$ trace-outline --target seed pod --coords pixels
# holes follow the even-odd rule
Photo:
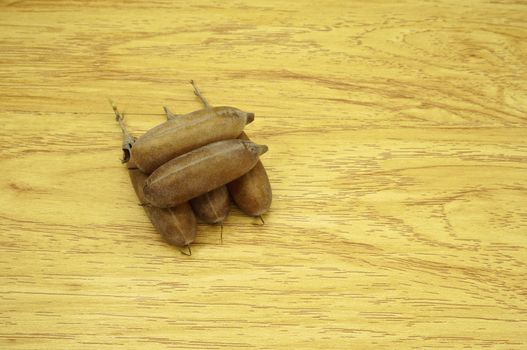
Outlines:
[[[272,192],[268,176],[262,162],[259,160],[255,166],[248,172],[239,178],[231,182],[227,186],[229,191],[234,201],[243,212],[251,216],[259,216],[266,212],[270,207],[272,200]],[[246,140],[250,140],[244,132],[242,132],[238,139]]]
[[[266,145],[257,145],[249,141],[235,139],[212,143],[189,152],[167,162],[152,173],[145,183],[144,192],[146,200],[154,206],[164,208],[175,206],[228,183],[248,172],[258,162],[258,156],[268,151]]]
[[[229,213],[230,207],[230,202],[229,193],[225,185],[215,189],[190,200],[190,203],[197,217],[206,223],[213,224],[223,222]]]
[[[195,216],[188,202],[185,202],[177,206],[169,208],[159,208],[148,205],[143,205],[144,210],[155,228],[168,243],[180,247],[187,246],[195,240],[197,229]],[[137,168],[129,168],[129,173],[131,181],[138,198],[141,203],[145,203],[143,188],[148,176],[142,172]]]
[[[202,109],[167,121],[149,130],[137,140],[131,152],[139,169],[146,173],[150,173],[166,162],[201,146],[214,142],[238,137],[243,130],[244,126],[254,120],[254,114],[245,112],[233,107],[225,107],[221,106]]]
[[[196,216],[204,222],[210,224],[223,223],[229,212],[230,208],[230,200],[228,190],[224,185],[218,188],[201,195],[195,198],[190,201],[191,206]],[[167,107],[163,107],[168,120],[174,119],[179,117],[171,112]],[[204,101],[205,107],[209,107],[208,102]],[[201,93],[196,93],[200,98],[204,99],[201,95]],[[199,91],[196,86],[195,87],[196,91]]]
[[[195,216],[189,204],[185,202],[176,207],[163,209],[154,207],[149,205],[143,205],[144,210],[155,228],[168,243],[181,247],[186,246],[190,249],[189,245],[193,242],[196,236],[197,227]],[[130,151],[133,147],[136,139],[128,132],[124,124],[124,118],[112,103],[112,106],[116,115],[116,119],[119,123],[123,132],[123,140],[122,147],[124,155],[123,162],[126,162],[133,187],[141,204],[146,203],[143,189],[148,176],[138,169],[133,158],[130,158]]]
[[[204,145],[217,141],[235,138],[243,131],[244,126],[254,120],[254,114],[242,111],[233,107],[212,107],[201,93],[195,82],[191,80],[195,95],[199,97],[205,108],[185,115],[169,115],[168,110],[165,111],[169,120],[162,124],[150,130],[137,141],[132,152],[135,160],[139,168],[146,173],[150,173],[171,159]]]

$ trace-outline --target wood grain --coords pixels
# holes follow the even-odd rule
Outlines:
[[[0,1],[0,186],[0,347],[8,349],[246,349],[457,348],[526,349],[527,312],[527,78],[527,4],[521,1],[353,2],[206,1],[70,1]],[[201,225],[191,258],[162,242],[138,204],[120,157],[120,133],[106,98],[112,98],[126,111],[129,128],[138,135],[164,120],[161,105],[170,105],[177,114],[200,108],[187,80],[195,79],[214,105],[231,105],[257,114],[247,133],[256,142],[269,145],[270,151],[262,157],[274,189],[274,201],[264,226],[233,209],[225,224],[224,244],[220,244],[218,226]]]

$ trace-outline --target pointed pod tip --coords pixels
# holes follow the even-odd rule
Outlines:
[[[261,155],[267,152],[268,150],[268,146],[266,145],[256,145],[258,155]]]
[[[255,115],[255,114],[250,112],[248,113],[247,114],[247,120],[246,124],[248,124],[254,121]]]
[[[268,146],[266,145],[260,145],[248,140],[240,140],[242,144],[246,147],[246,149],[255,154],[259,156],[267,152],[268,150]]]
[[[191,256],[192,255],[192,251],[190,245],[191,244],[187,244],[185,247],[188,249],[188,252],[185,252],[181,249],[179,249],[182,254],[187,256]]]

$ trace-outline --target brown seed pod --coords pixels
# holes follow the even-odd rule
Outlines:
[[[229,193],[225,185],[190,200],[190,203],[197,217],[203,221],[203,222],[211,224],[222,223],[228,215],[230,208],[230,202]]]
[[[187,201],[175,207],[169,208],[159,208],[148,205],[143,205],[144,210],[155,228],[169,244],[181,247],[188,246],[195,240],[197,228],[195,216]],[[124,125],[123,116],[118,112],[117,108],[113,106],[117,120],[121,126],[123,133],[123,147],[124,157],[123,162],[127,162],[129,173],[133,187],[141,204],[146,204],[143,188],[148,176],[142,172],[137,168],[133,159],[130,159],[130,149],[133,149],[135,138],[129,134]]]
[[[212,143],[189,152],[169,161],[153,172],[147,180],[144,189],[145,199],[151,204],[157,207],[165,208],[175,206],[187,201],[230,182],[248,172],[258,161],[258,156],[268,151],[266,145],[257,145],[249,141],[235,139]]]
[[[159,208],[148,205],[143,205],[144,210],[155,228],[169,244],[181,247],[187,246],[195,240],[197,229],[195,216],[188,202],[185,202],[177,206],[169,208]],[[143,188],[148,176],[142,172],[137,168],[129,168],[129,173],[131,181],[138,198],[141,203],[145,203]]]
[[[243,130],[244,126],[254,120],[254,114],[242,111],[236,108],[224,106],[218,107],[211,107],[201,94],[198,88],[191,82],[194,86],[196,95],[203,101],[205,108],[191,113],[172,118],[148,131],[136,141],[132,150],[132,154],[139,169],[146,173],[150,173],[169,160],[202,146],[217,141],[237,138]]]
[[[194,198],[190,202],[192,209],[197,217],[204,222],[210,224],[223,223],[229,212],[230,208],[230,200],[228,190],[224,185],[218,188]],[[171,112],[167,107],[164,107],[165,113],[168,120],[171,120],[179,117]],[[196,95],[200,97],[205,105],[205,107],[209,107],[208,103],[202,96],[197,87],[193,84],[195,88]]]
[[[260,159],[255,166],[248,172],[242,176],[231,182],[227,186],[230,193],[234,201],[243,212],[251,216],[259,216],[265,213],[270,207],[272,200],[272,192],[271,187],[267,173]],[[239,137],[239,139],[246,140],[250,140],[244,132]]]

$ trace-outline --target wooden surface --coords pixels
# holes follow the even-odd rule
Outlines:
[[[527,349],[527,78],[527,3],[520,1],[475,2],[328,2],[235,1],[231,2],[105,1],[71,1],[0,1],[0,349],[240,349],[462,348]],[[137,202],[124,167],[119,163],[121,135],[106,99],[110,97],[127,113],[129,129],[138,135],[163,120],[161,105],[169,105],[179,114],[200,108],[187,80],[195,78],[213,105],[229,104],[256,113],[256,120],[246,130],[255,141],[269,145],[270,150],[263,158],[274,188],[274,202],[263,227],[234,208],[225,225],[223,246],[219,242],[219,227],[201,225],[191,258],[160,241]]]

